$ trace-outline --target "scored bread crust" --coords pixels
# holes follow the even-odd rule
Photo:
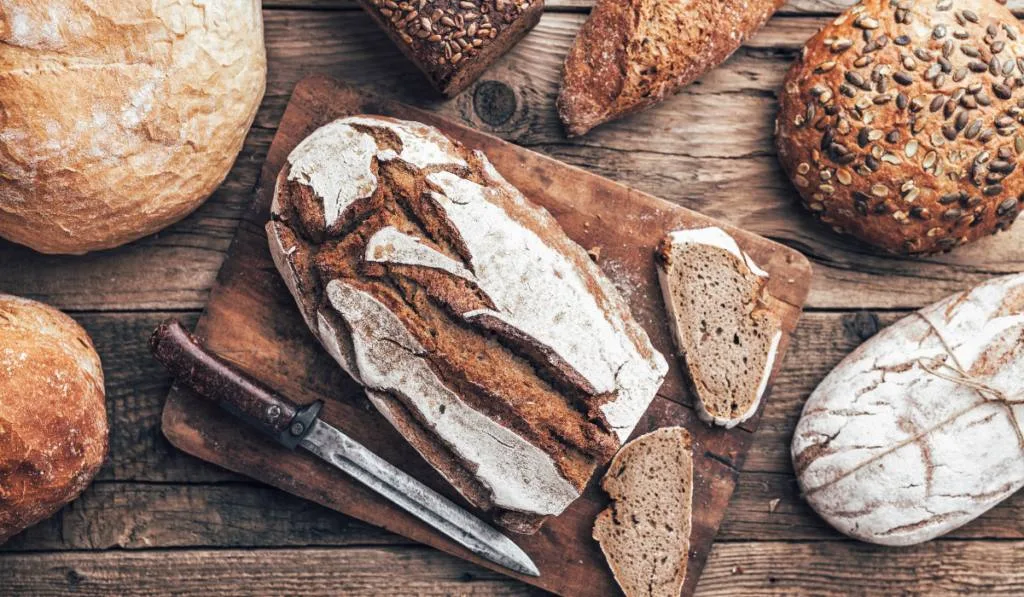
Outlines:
[[[99,470],[108,451],[108,428],[104,397],[104,378],[99,358],[87,333],[68,316],[55,309],[37,302],[0,294],[0,544],[22,530],[50,516],[81,493]]]
[[[235,161],[264,93],[266,67],[261,6],[256,0],[129,0],[93,2],[38,0],[17,0],[0,4],[0,236],[44,253],[80,253],[110,248],[146,236],[182,218],[198,207],[222,182]]]
[[[678,597],[686,577],[692,521],[693,477],[692,440],[688,431],[680,426],[655,430],[630,441],[615,456],[602,480],[602,487],[611,499],[611,505],[600,513],[595,520],[592,535],[598,542],[619,585],[628,597]],[[640,564],[654,570],[636,570],[638,562],[632,558],[641,553]],[[650,457],[657,450],[659,458]],[[665,549],[675,549],[667,554]]]
[[[606,462],[628,436],[658,389],[668,367],[613,287],[581,248],[566,237],[550,214],[531,203],[501,177],[481,153],[469,151],[427,125],[373,116],[356,116],[335,121],[313,132],[294,149],[277,180],[267,231],[273,259],[309,327],[339,364],[366,389],[369,399],[396,428],[464,497],[516,532],[533,532],[546,516],[558,514],[581,493],[596,468]]]
[[[595,126],[654,105],[723,62],[772,16],[783,0],[696,0],[692,2],[660,2],[656,0],[600,0],[578,34],[566,58],[562,83],[557,103],[559,114],[570,136],[583,135]]]
[[[865,0],[834,19],[809,40],[783,81],[776,127],[779,160],[812,215],[838,233],[848,234],[885,251],[898,254],[927,254],[945,251],[1009,227],[1017,219],[1024,186],[1018,165],[1024,142],[1020,129],[1024,107],[1024,45],[1018,21],[1009,9],[992,0]]]
[[[762,269],[740,248],[732,237],[718,227],[672,231],[660,242],[655,256],[660,285],[675,343],[687,372],[690,385],[696,395],[695,410],[700,419],[710,424],[732,428],[754,416],[762,402],[774,366],[782,336],[781,321],[766,305],[768,273]],[[746,358],[755,357],[757,361],[763,360],[763,367],[756,369],[758,376],[753,394],[748,396],[730,396],[731,400],[739,402],[742,411],[723,413],[711,405],[723,398],[715,395],[703,380],[701,370],[723,370],[728,363],[711,362],[706,350],[699,350],[688,336],[682,320],[691,315],[683,311],[683,305],[678,304],[673,294],[676,288],[672,279],[676,269],[694,265],[687,260],[678,259],[676,253],[684,250],[688,245],[712,248],[730,256],[731,267],[744,273],[751,282],[750,288],[741,295],[737,295],[735,304],[722,306],[723,309],[743,310],[749,317],[752,325],[763,324],[771,334],[765,354],[747,354]],[[682,292],[693,292],[699,289],[678,288]],[[739,334],[745,330],[725,330]]]

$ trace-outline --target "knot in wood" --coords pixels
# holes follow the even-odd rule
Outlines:
[[[491,126],[499,126],[507,122],[515,113],[517,106],[516,96],[514,90],[504,82],[489,80],[480,83],[474,91],[473,104],[474,110],[481,120]]]
[[[861,341],[865,341],[875,335],[880,330],[880,323],[877,315],[867,311],[859,311],[843,318],[843,325],[848,335]]]

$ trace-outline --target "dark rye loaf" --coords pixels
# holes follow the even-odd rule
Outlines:
[[[295,148],[278,178],[268,231],[272,253],[311,330],[345,370],[361,383],[380,412],[472,503],[491,512],[502,525],[522,533],[536,530],[544,516],[558,514],[577,497],[598,467],[606,463],[628,436],[660,385],[668,366],[629,313],[627,306],[580,246],[569,240],[546,211],[533,205],[496,172],[482,153],[469,151],[426,125],[378,117],[349,117],[319,128]]]

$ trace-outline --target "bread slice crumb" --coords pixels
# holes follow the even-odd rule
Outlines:
[[[709,228],[673,231],[662,240],[657,251],[659,279],[675,341],[697,399],[696,412],[706,422],[731,428],[751,418],[757,411],[767,386],[782,335],[781,319],[766,306],[768,275],[748,255],[740,250],[734,239],[720,228]]]
[[[687,430],[681,427],[659,429],[632,440],[617,453],[602,481],[602,488],[611,496],[612,504],[596,517],[592,535],[598,542],[620,587],[628,597],[678,597],[686,575],[690,541],[693,481],[692,440]]]

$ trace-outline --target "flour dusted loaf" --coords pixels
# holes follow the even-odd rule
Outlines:
[[[766,22],[781,4],[783,0],[696,0],[689,2],[649,0],[599,0],[581,29],[566,59],[558,104],[558,112],[570,135],[582,135],[596,126],[656,104],[723,62]]]
[[[363,386],[374,405],[470,502],[492,513],[502,525],[519,532],[533,532],[545,516],[558,514],[578,497],[597,467],[607,462],[629,435],[660,385],[668,367],[612,286],[581,248],[566,237],[554,219],[504,180],[482,153],[468,150],[427,125],[381,117],[361,116],[340,119],[315,131],[293,150],[278,178],[267,232],[274,260],[313,333],[342,367]]]
[[[28,527],[50,516],[81,493],[98,471],[107,453],[108,431],[104,398],[104,381],[99,359],[87,334],[71,318],[52,308],[36,302],[0,294],[0,543]]]
[[[910,545],[937,537],[970,521],[1016,491],[1024,482],[1024,438],[1021,425],[1024,403],[1024,273],[994,279],[925,308],[882,331],[849,355],[826,377],[808,399],[795,432],[792,447],[793,462],[803,493],[811,506],[839,531],[861,540],[888,545]]]
[[[435,88],[447,97],[453,97],[474,82],[486,68],[506,52],[537,24],[543,11],[544,0],[359,0],[360,4],[401,50],[427,77]]]
[[[113,247],[155,232],[192,212],[224,179],[239,152],[264,91],[265,67],[261,5],[257,0],[99,0],[0,0],[0,236],[45,253],[80,253]]]
[[[611,497],[611,505],[599,514],[594,524],[593,537],[598,541],[618,583],[627,597],[678,597],[686,576],[692,520],[693,478],[692,444],[690,434],[682,426],[659,429],[632,440],[616,455],[602,481],[602,487]]]
[[[992,0],[866,0],[839,16],[810,40],[784,80],[777,123],[778,157],[811,214],[837,232],[848,234],[893,254],[924,254],[945,251],[1008,227],[1017,219],[1024,186],[1018,165],[1024,146],[1021,124],[1024,119],[1024,43],[1018,21],[1007,8]]]
[[[659,280],[676,344],[697,399],[695,409],[701,420],[729,428],[749,419],[756,413],[765,392],[774,365],[782,335],[782,321],[767,305],[768,274],[740,249],[735,240],[720,228],[709,228],[671,231],[660,243],[656,253]]]

